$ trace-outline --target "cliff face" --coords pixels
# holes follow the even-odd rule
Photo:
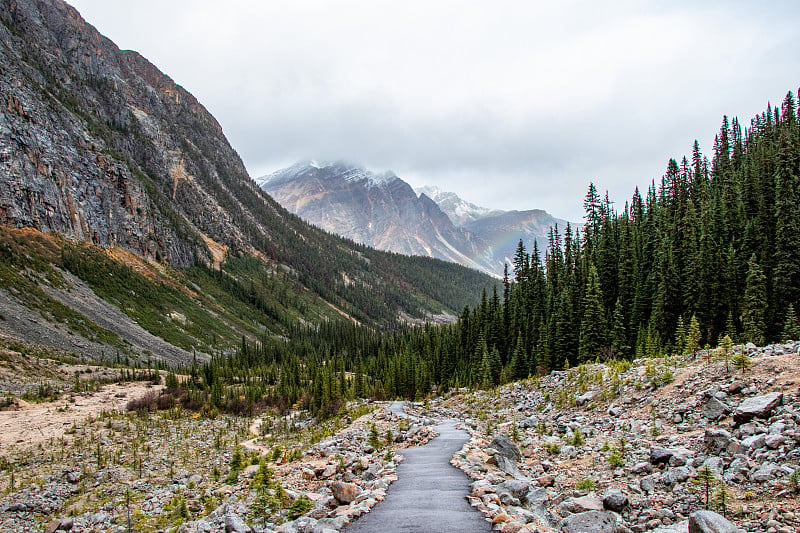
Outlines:
[[[31,227],[105,245],[117,245],[154,259],[164,258],[177,266],[210,259],[201,232],[232,245],[245,243],[215,195],[227,190],[226,182],[239,181],[238,187],[251,185],[241,160],[227,142],[217,121],[187,92],[134,51],[122,51],[83,20],[75,9],[57,0],[14,0],[0,4],[0,180],[0,223],[17,227]]]
[[[57,233],[104,247],[117,246],[145,258],[181,267],[198,263],[221,262],[227,255],[252,254],[276,271],[288,272],[303,287],[349,316],[389,326],[400,316],[418,316],[456,309],[471,301],[490,280],[470,271],[418,260],[408,260],[366,249],[312,227],[280,206],[251,180],[239,156],[228,143],[219,124],[195,98],[136,52],[122,51],[81,18],[78,12],[60,0],[7,0],[0,3],[0,225]]]

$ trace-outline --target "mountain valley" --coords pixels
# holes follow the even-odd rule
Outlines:
[[[63,0],[12,0],[0,4],[0,530],[9,532],[336,533],[410,487],[397,481],[407,447],[442,446],[436,427],[471,439],[452,456],[445,480],[475,528],[510,533],[800,533],[800,318],[800,225],[800,111],[793,91],[745,125],[724,116],[711,154],[704,156],[695,140],[690,157],[668,160],[664,174],[617,205],[590,183],[583,202],[586,223],[572,224],[540,210],[502,211],[477,206],[433,187],[414,188],[392,172],[377,173],[351,164],[307,161],[253,180],[217,121],[197,99],[137,52],[119,49]],[[443,498],[415,498],[426,509],[385,525],[385,530],[429,531],[447,511]]]

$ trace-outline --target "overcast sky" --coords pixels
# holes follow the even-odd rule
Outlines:
[[[663,174],[669,157],[689,155],[694,138],[708,156],[724,114],[740,117],[741,125],[800,86],[800,2],[595,1],[330,0],[68,0],[91,23],[123,49],[135,49],[198,98],[217,119],[254,178],[303,159],[348,160],[377,171],[392,170],[413,185],[435,185],[485,207],[505,209],[541,209],[577,222],[583,217],[582,200],[590,180],[621,206],[638,186],[642,189]]]

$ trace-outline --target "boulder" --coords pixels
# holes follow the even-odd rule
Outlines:
[[[518,480],[523,480],[527,479],[521,472],[518,467],[515,461],[506,457],[502,455],[498,455],[493,458],[495,463],[500,470]]]
[[[604,511],[604,503],[598,498],[591,496],[584,496],[565,500],[560,506],[561,510],[571,513],[583,513],[589,511]]]
[[[703,416],[710,421],[714,421],[723,417],[729,410],[729,406],[724,403],[715,397],[712,396],[706,403],[703,410]]]
[[[783,400],[783,394],[779,392],[774,392],[762,396],[758,396],[746,399],[736,409],[733,416],[734,425],[739,425],[755,418],[767,418],[776,407],[782,404]]]
[[[615,517],[612,513],[601,511],[589,511],[571,515],[562,521],[561,528],[564,533],[616,533],[619,531]]]
[[[336,501],[343,505],[349,504],[356,499],[359,493],[359,489],[358,486],[352,483],[345,483],[340,481],[336,481],[330,484],[331,491]]]
[[[693,513],[689,516],[688,527],[688,533],[741,533],[741,530],[722,516],[712,511],[703,510]]]
[[[507,493],[520,500],[524,499],[531,490],[531,486],[529,482],[520,480],[507,480],[497,485],[496,490],[497,494]]]
[[[691,475],[689,469],[684,466],[672,468],[666,472],[659,478],[659,482],[665,485],[672,486],[678,483],[682,483],[689,479]]]
[[[602,502],[604,509],[615,512],[620,513],[629,506],[629,497],[623,492],[616,488],[610,488],[605,492]]]
[[[599,394],[595,391],[589,391],[581,395],[577,395],[575,398],[577,406],[581,406],[594,400]]]
[[[723,429],[708,428],[705,430],[704,441],[707,452],[711,454],[718,454],[727,449],[731,439],[731,434],[727,431]]]
[[[537,480],[541,487],[551,487],[555,485],[555,477],[552,475],[547,474],[540,476]]]
[[[748,477],[753,482],[761,483],[772,480],[783,473],[782,469],[774,463],[766,463],[761,465],[750,473]]]
[[[506,437],[498,434],[493,440],[490,445],[490,447],[497,451],[498,455],[502,456],[517,462],[522,459],[522,455],[520,449],[513,441]]]
[[[650,450],[650,454],[649,458],[651,464],[655,465],[668,463],[670,459],[674,454],[674,451],[665,448],[657,447],[652,447]]]
[[[245,522],[242,518],[232,512],[227,512],[224,517],[225,529],[225,533],[252,533],[252,528],[248,525]]]

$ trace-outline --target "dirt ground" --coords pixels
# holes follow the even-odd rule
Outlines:
[[[43,403],[30,403],[20,400],[18,410],[0,411],[0,449],[13,445],[24,446],[28,445],[33,446],[51,439],[59,439],[74,425],[81,425],[88,417],[96,417],[103,411],[124,410],[130,400],[142,397],[150,390],[159,391],[163,386],[154,386],[145,382],[104,385],[96,392],[67,395],[56,401]]]

